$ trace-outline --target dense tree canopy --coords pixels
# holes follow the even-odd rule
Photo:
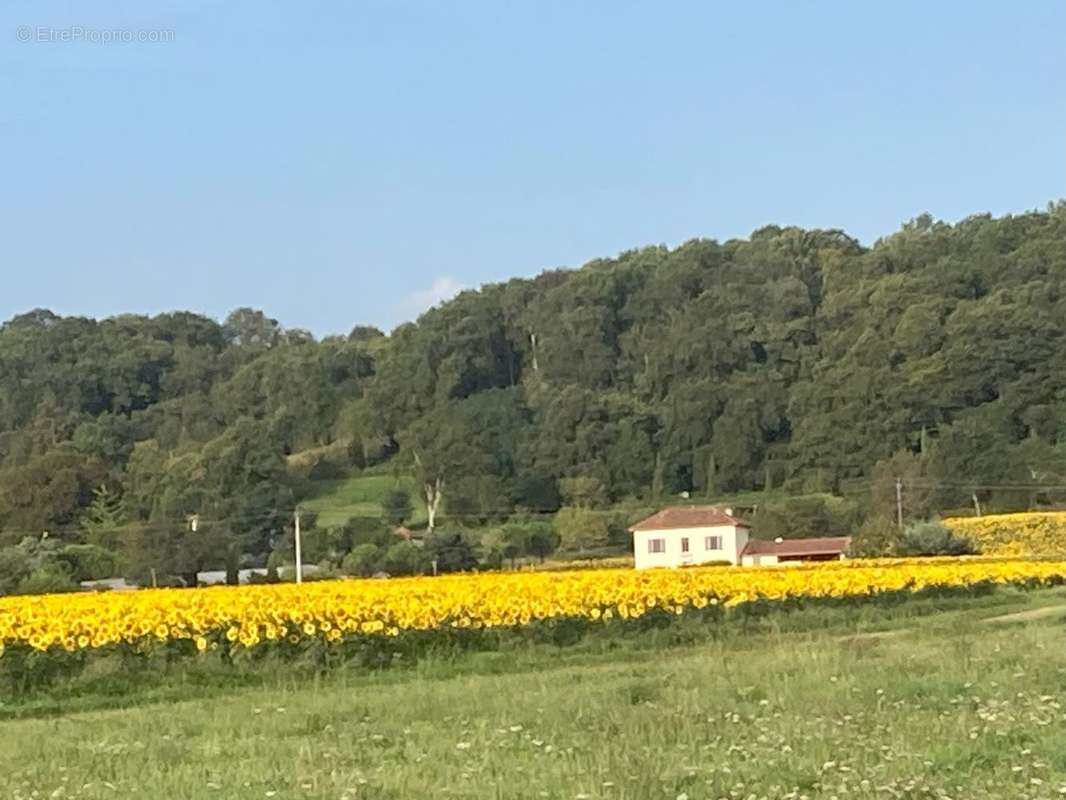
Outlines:
[[[907,513],[913,516],[974,502],[1003,507],[1066,500],[1066,205],[1009,217],[974,216],[952,226],[923,215],[867,248],[840,231],[766,227],[742,241],[693,240],[675,249],[653,247],[464,293],[387,335],[365,325],[319,341],[251,309],[237,309],[222,323],[187,312],[93,320],[33,310],[0,326],[0,544],[11,545],[44,532],[69,545],[106,543],[127,548],[127,561],[141,569],[166,557],[175,573],[203,565],[228,566],[269,551],[299,495],[290,455],[343,449],[350,470],[390,460],[440,498],[440,512],[469,524],[505,519],[516,511],[555,511],[575,485],[596,486],[600,505],[634,498],[652,504],[667,496],[775,489],[791,492],[865,493],[867,510],[891,515],[894,500],[885,483],[903,475],[911,484]],[[108,535],[106,520],[120,520],[129,536]],[[185,520],[194,513],[206,521],[193,537]]]

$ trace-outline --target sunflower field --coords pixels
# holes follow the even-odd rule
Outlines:
[[[1066,557],[1066,512],[1028,512],[977,517],[956,517],[943,519],[943,523],[956,535],[967,538],[974,543],[979,551],[985,554],[1004,556],[1015,556],[1032,555]]]
[[[7,597],[0,600],[0,652],[79,653],[119,649],[144,653],[165,645],[181,645],[168,651],[190,657],[206,651],[247,652],[312,643],[327,647],[352,641],[385,640],[415,631],[423,634],[459,630],[517,629],[547,622],[575,619],[590,624],[639,619],[650,613],[678,615],[714,606],[719,612],[757,602],[776,604],[791,600],[864,598],[884,595],[1001,584],[1036,586],[1066,582],[1066,561],[960,558],[840,562],[799,567],[743,568],[720,567],[662,570],[611,569],[555,573],[519,572],[376,580],[349,580],[277,585]]]

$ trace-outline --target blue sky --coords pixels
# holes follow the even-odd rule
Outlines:
[[[238,305],[258,306],[287,325],[326,335],[366,322],[389,328],[456,290],[652,244],[742,236],[767,223],[843,228],[868,243],[924,211],[951,221],[975,212],[1022,212],[1066,195],[1066,5],[1059,0],[951,3],[755,2],[311,2],[159,2],[104,3],[7,2],[0,11],[0,241],[3,247],[0,319],[36,307],[87,315],[190,309],[219,317]],[[167,34],[171,42],[89,42],[113,30]]]

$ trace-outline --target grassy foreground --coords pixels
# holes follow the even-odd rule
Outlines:
[[[1028,592],[1003,589],[985,597],[917,599],[894,607],[832,608],[776,613],[714,631],[673,632],[672,638],[585,642],[568,650],[533,644],[511,652],[473,653],[423,662],[414,670],[370,674],[345,671],[301,683],[281,675],[257,688],[200,695],[192,683],[174,687],[172,703],[128,697],[131,707],[0,721],[0,797],[302,798],[727,798],[1061,798],[1066,792],[1066,588]]]

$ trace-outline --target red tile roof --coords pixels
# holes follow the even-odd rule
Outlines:
[[[833,555],[845,552],[850,545],[851,537],[831,537],[775,540],[771,541],[750,539],[742,552],[742,555],[753,555],[757,554],[774,555],[780,557],[826,555]]]
[[[715,506],[676,506],[666,508],[647,518],[631,526],[630,531],[678,529],[729,525],[748,527],[747,523],[732,514],[732,509]]]

